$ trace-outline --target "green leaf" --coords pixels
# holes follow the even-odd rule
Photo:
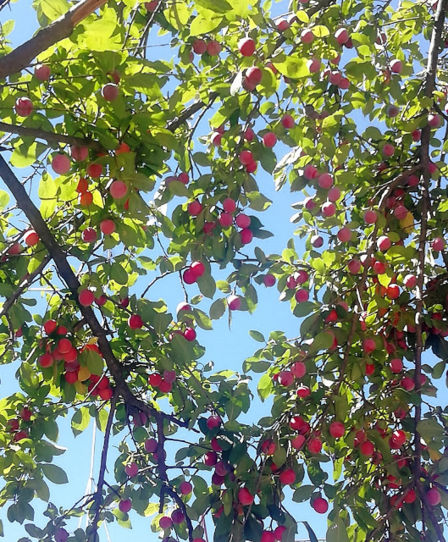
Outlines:
[[[213,278],[210,274],[206,273],[198,278],[197,282],[200,292],[205,296],[209,298],[213,298],[216,290],[216,284]]]
[[[196,4],[212,11],[219,12],[223,13],[224,12],[232,10],[232,5],[225,0],[196,0]]]
[[[30,144],[23,143],[19,146],[15,148],[11,156],[10,161],[11,165],[18,168],[23,168],[28,167],[35,163],[40,155],[45,151],[45,147],[42,143],[34,142]]]
[[[332,346],[333,342],[333,336],[330,332],[322,331],[316,335],[310,348],[309,352],[316,352],[322,350],[326,350]]]
[[[86,19],[82,24],[84,28],[84,32],[79,33],[79,44],[88,50],[95,51],[117,51],[122,49],[122,42],[119,33],[116,33],[117,24],[119,24],[115,10],[108,8],[103,8],[100,17],[94,19],[90,18]]]
[[[212,323],[210,319],[206,314],[206,313],[198,309],[194,308],[193,311],[192,311],[195,317],[196,322],[198,326],[205,330],[209,330],[213,328],[213,327]]]
[[[213,11],[206,10],[202,10],[193,20],[190,26],[189,32],[191,36],[196,36],[210,32],[217,29],[222,22],[224,17],[218,15]]]
[[[338,519],[328,527],[326,538],[326,542],[349,542],[347,531],[342,519]]]
[[[78,358],[81,364],[82,365],[86,365],[89,370],[91,374],[100,375],[102,374],[104,366],[104,362],[102,357],[98,353],[91,350],[84,350],[79,356]]]
[[[311,485],[303,485],[294,491],[292,498],[294,502],[303,502],[309,500],[311,496],[315,490],[315,487]]]
[[[125,270],[121,265],[120,263],[116,262],[114,262],[111,267],[110,272],[110,278],[114,280],[116,282],[121,285],[126,285],[128,281],[128,274]]]
[[[434,419],[422,419],[417,425],[417,429],[420,435],[422,436],[426,443],[430,448],[439,450],[442,446],[444,441],[444,428]]]
[[[263,401],[272,393],[273,387],[272,377],[268,374],[264,374],[260,379],[257,386],[257,391],[260,397]]]
[[[249,333],[250,336],[256,341],[264,343],[265,341],[265,339],[262,333],[256,330],[250,330]]]
[[[53,419],[48,419],[44,421],[43,426],[44,432],[47,437],[54,442],[57,442],[59,429],[57,424],[55,420]]]
[[[188,6],[185,2],[175,2],[170,5],[170,7],[164,10],[164,14],[168,22],[177,30],[183,29],[186,25],[190,17],[190,10]]]
[[[267,209],[273,202],[267,198],[262,194],[258,192],[249,192],[246,194],[250,202],[249,206],[253,209],[257,211],[263,211]]]
[[[44,531],[33,524],[26,524],[24,527],[27,532],[31,537],[36,538],[41,538],[45,535]]]
[[[43,474],[52,482],[56,484],[63,484],[68,483],[68,479],[67,475],[63,469],[55,465],[51,464],[42,464],[41,466]]]
[[[210,307],[210,318],[213,320],[219,319],[224,313],[226,309],[226,304],[224,299],[218,299],[214,301]]]
[[[309,76],[309,70],[307,66],[307,58],[299,58],[292,56],[287,56],[283,53],[273,59],[273,63],[279,72],[287,77],[295,79],[307,77]]]
[[[8,193],[2,190],[0,190],[0,210],[5,208],[8,203],[10,198]]]
[[[88,408],[82,407],[76,411],[72,418],[71,423],[71,427],[74,434],[76,436],[85,430],[89,424],[90,420],[90,416]]]

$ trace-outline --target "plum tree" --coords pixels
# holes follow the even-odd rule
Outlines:
[[[11,391],[0,399],[0,502],[9,523],[24,524],[24,541],[100,542],[100,525],[113,522],[126,527],[140,514],[162,540],[233,542],[252,541],[292,542],[300,528],[316,539],[313,525],[292,513],[294,501],[327,518],[327,542],[445,540],[448,502],[448,410],[441,397],[448,356],[447,150],[448,82],[446,71],[447,0],[406,2],[318,0],[268,3],[257,0],[115,1],[97,0],[32,1],[40,27],[33,38],[13,50],[9,42],[12,22],[1,24],[0,283],[0,353],[2,365],[17,369]],[[280,303],[288,305],[297,333],[249,331],[259,347],[238,372],[210,363],[200,338],[221,318],[240,323],[244,312],[264,311],[269,324],[277,308],[258,303],[258,295],[277,289]],[[77,436],[93,420],[104,434],[95,487],[69,504],[54,505],[48,483],[69,483],[74,474],[58,467],[58,426],[69,425]],[[296,233],[283,247],[280,241],[286,213],[281,206],[286,189],[303,195],[293,204]],[[273,233],[263,226],[263,211],[279,208]],[[255,392],[266,406],[260,420],[251,407]],[[272,237],[279,242],[271,255],[265,239]],[[34,498],[44,501],[45,514],[38,514]]]

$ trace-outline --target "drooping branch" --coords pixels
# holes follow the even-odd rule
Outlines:
[[[36,35],[26,42],[19,46],[10,53],[0,58],[0,78],[2,79],[10,75],[18,72],[27,67],[34,58],[47,49],[58,42],[70,36],[75,26],[93,12],[107,2],[107,0],[83,0],[61,17],[46,27],[38,31]]]
[[[36,139],[41,139],[49,143],[63,143],[71,145],[86,146],[99,150],[101,149],[101,146],[96,142],[89,139],[46,131],[40,128],[36,128],[14,125],[3,122],[0,121],[0,132],[4,132],[18,135],[24,137],[30,137]]]

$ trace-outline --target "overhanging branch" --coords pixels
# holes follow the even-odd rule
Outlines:
[[[0,58],[0,80],[27,67],[34,58],[54,44],[70,36],[75,26],[94,11],[99,8],[107,2],[107,0],[82,0],[64,15],[46,27],[38,31],[36,35],[26,42],[19,46],[10,53]]]
[[[97,143],[89,139],[50,132],[44,130],[40,128],[35,128],[9,124],[0,121],[0,132],[3,132],[12,134],[16,134],[22,137],[30,137],[34,139],[41,139],[50,143],[63,143],[71,145],[83,146],[87,146],[101,151],[102,147]]]

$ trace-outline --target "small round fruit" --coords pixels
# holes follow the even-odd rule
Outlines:
[[[76,161],[83,161],[87,159],[89,154],[88,146],[72,145],[70,149],[70,153],[72,158]]]
[[[296,291],[295,296],[295,300],[299,303],[305,302],[308,301],[309,297],[309,293],[308,290],[304,289],[300,289]]]
[[[239,213],[236,217],[235,221],[237,226],[244,229],[248,228],[250,226],[251,220],[249,216],[243,213]]]
[[[122,499],[119,503],[119,510],[124,513],[128,513],[130,511],[132,507],[132,503],[130,499]]]
[[[415,287],[417,282],[417,277],[413,274],[409,274],[404,277],[403,282],[406,287],[411,289]]]
[[[403,363],[401,359],[397,358],[390,359],[389,366],[392,372],[396,374],[399,373],[403,370]]]
[[[236,205],[235,200],[234,200],[231,198],[226,198],[223,202],[223,208],[226,213],[233,213],[236,209]],[[249,152],[251,151],[247,151],[245,152]]]
[[[207,48],[207,45],[205,41],[201,39],[195,39],[192,46],[194,52],[197,54],[201,54],[201,55],[206,52]]]
[[[86,171],[87,175],[93,179],[98,178],[101,176],[103,168],[101,164],[96,163],[92,163],[87,166]]]
[[[253,238],[253,234],[251,230],[246,228],[240,231],[240,235],[241,241],[243,245],[247,244],[251,242]]]
[[[263,282],[266,287],[271,287],[275,285],[276,279],[274,275],[267,273],[263,278]]]
[[[182,495],[187,495],[191,493],[193,489],[193,487],[191,483],[186,481],[183,481],[180,485],[180,487],[179,488]]]
[[[196,200],[194,201],[189,203],[188,208],[188,213],[192,216],[198,216],[202,211],[202,207],[201,203]]]
[[[430,506],[436,506],[440,504],[441,500],[441,496],[439,492],[436,488],[431,488],[431,489],[427,491],[425,496],[426,500]]]
[[[230,310],[239,310],[241,307],[241,298],[236,295],[232,295],[227,298],[227,303]]]
[[[286,113],[283,117],[282,116],[281,123],[285,129],[289,129],[293,128],[295,123],[294,119],[291,115],[287,114]]]
[[[91,290],[87,289],[83,289],[79,294],[78,299],[80,304],[85,307],[91,306],[94,303],[95,297],[94,293]]]
[[[343,227],[338,231],[337,236],[338,240],[345,243],[350,241],[352,236],[352,231],[347,227]]]
[[[293,469],[286,469],[280,473],[279,478],[281,484],[286,485],[290,485],[294,483],[296,478],[296,475]]]
[[[389,65],[391,73],[400,74],[402,73],[403,65],[401,61],[397,59],[395,59],[391,61]]]
[[[171,518],[167,516],[164,516],[160,518],[159,523],[160,528],[166,530],[164,529],[169,529],[172,527],[173,523],[172,519]]]
[[[222,48],[221,44],[217,41],[216,40],[212,40],[207,43],[207,53],[211,56],[217,56],[221,52]]]
[[[16,100],[14,108],[16,112],[19,116],[25,117],[30,116],[32,112],[34,107],[32,102],[29,98],[25,97],[21,97]]]
[[[69,171],[71,167],[71,163],[69,158],[65,154],[59,153],[54,155],[52,159],[52,168],[54,172],[60,175],[64,175]]]
[[[179,509],[175,509],[171,514],[171,518],[174,524],[180,524],[184,522],[185,518],[184,513]]]
[[[150,439],[146,439],[144,444],[145,450],[149,453],[155,453],[157,450],[157,444],[158,446],[157,440],[156,440],[152,438],[148,438]]]
[[[437,238],[434,238],[431,244],[432,249],[435,251],[439,252],[443,250],[445,245],[445,243],[444,239],[440,237],[435,237]]]
[[[195,330],[193,328],[189,327],[187,327],[183,333],[184,338],[188,341],[191,342],[195,340],[197,335]]]
[[[134,314],[129,317],[128,322],[128,326],[132,329],[139,329],[143,327],[143,321],[140,315],[136,314]]]
[[[242,38],[238,43],[238,48],[241,54],[246,57],[252,56],[255,51],[255,42],[253,39],[249,38]]]
[[[339,45],[343,45],[346,44],[349,39],[349,35],[347,30],[344,28],[340,28],[334,33],[335,38]]]
[[[333,216],[336,212],[336,207],[334,203],[330,202],[326,202],[322,205],[321,209],[323,217],[329,217]]]
[[[246,71],[246,78],[248,82],[255,86],[261,82],[262,78],[262,73],[261,69],[255,66],[254,67],[248,68]]]
[[[272,132],[267,132],[263,137],[263,143],[265,147],[270,148],[274,147],[277,141],[277,139],[276,135]]]
[[[35,246],[39,241],[39,237],[37,233],[33,230],[28,230],[30,231],[27,231],[24,237],[24,241],[27,246]]]
[[[366,223],[367,224],[373,224],[377,222],[378,216],[376,212],[372,210],[367,210],[364,214],[364,220]]]
[[[312,506],[314,510],[318,513],[323,514],[327,512],[329,506],[327,501],[321,497],[318,497],[312,501]]]
[[[241,488],[238,492],[238,500],[241,505],[246,506],[251,505],[254,501],[254,497],[251,493],[247,488]]]
[[[204,264],[200,261],[196,261],[192,263],[190,267],[191,270],[197,278],[201,277],[204,273],[205,272],[205,268]]]
[[[49,353],[45,353],[39,357],[39,365],[44,368],[50,367],[53,363],[54,359],[52,355]]]
[[[127,185],[122,181],[116,180],[114,181],[113,181],[109,188],[109,191],[113,199],[121,199],[125,197],[128,191]]]
[[[359,445],[360,452],[363,456],[370,457],[373,455],[374,451],[374,447],[373,443],[368,440],[367,440],[363,442]]]
[[[114,221],[110,219],[105,219],[101,221],[100,225],[100,229],[103,234],[107,235],[111,235],[115,231],[116,227]]]
[[[113,83],[108,83],[103,86],[101,90],[101,94],[106,101],[110,101],[111,102],[117,99],[117,98],[119,94],[119,86]]]
[[[42,64],[40,64],[35,67],[34,71],[34,75],[38,80],[43,81],[47,81],[49,78],[51,74],[51,69],[48,65]]]
[[[332,437],[336,439],[342,437],[345,433],[345,427],[343,423],[338,421],[337,421],[330,423],[329,431]]]
[[[97,233],[95,229],[91,227],[87,227],[89,228],[85,228],[82,232],[82,240],[85,242],[92,243],[96,241],[97,239]]]
[[[191,284],[195,283],[198,277],[197,276],[191,268],[187,268],[183,273],[182,277],[183,277],[184,282],[187,284]]]

